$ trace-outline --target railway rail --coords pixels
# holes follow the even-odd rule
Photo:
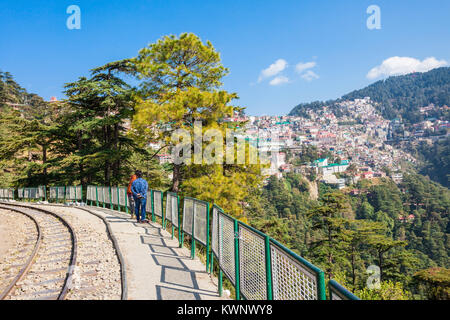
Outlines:
[[[37,235],[35,245],[26,262],[16,261],[21,268],[4,291],[0,294],[0,298],[4,300],[61,300],[65,299],[72,283],[73,272],[77,257],[77,238],[75,233],[70,224],[60,216],[50,211],[38,208],[32,208],[15,204],[9,204],[1,203],[0,209],[25,215],[31,219],[35,224],[37,231]]]
[[[98,216],[88,210],[84,210],[79,214],[73,209],[82,209],[75,207],[42,205],[38,204],[9,203],[3,208],[1,203],[0,208],[11,210],[11,206],[20,211],[27,210],[33,210],[42,213],[47,213],[64,221],[70,228],[72,237],[75,241],[75,248],[76,254],[66,270],[68,277],[64,296],[60,297],[51,296],[47,297],[32,297],[36,299],[56,299],[77,300],[90,299],[115,300],[127,298],[126,279],[124,275],[124,265],[116,242],[112,239],[108,225]],[[47,284],[53,281],[57,282],[57,279],[50,279],[42,282]],[[29,286],[39,284],[31,282]],[[30,299],[29,295],[24,299]]]

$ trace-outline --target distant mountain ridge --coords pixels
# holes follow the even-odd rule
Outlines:
[[[343,96],[339,99],[326,101],[317,101],[310,103],[303,103],[296,106],[289,114],[290,116],[300,115],[304,115],[306,110],[320,108],[324,106],[335,106],[339,101],[359,99],[369,97],[377,103],[376,109],[382,114],[384,118],[391,120],[400,116],[408,123],[416,123],[424,120],[424,115],[420,114],[419,108],[432,104],[439,106],[445,105],[450,106],[450,67],[442,67],[423,73],[414,73],[406,75],[390,77],[387,79],[378,81],[362,89],[353,91]]]

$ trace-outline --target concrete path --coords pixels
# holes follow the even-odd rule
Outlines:
[[[217,277],[213,280],[207,272],[205,265],[196,257],[193,261],[190,257],[190,251],[186,248],[179,248],[177,238],[171,239],[171,234],[163,229],[159,224],[151,222],[151,224],[139,224],[128,215],[107,209],[87,206],[85,208],[96,212],[106,218],[110,224],[112,232],[116,238],[126,264],[126,270],[129,300],[211,300],[222,299],[217,293]]]

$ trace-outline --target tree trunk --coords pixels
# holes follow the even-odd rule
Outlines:
[[[179,192],[179,189],[181,181],[181,165],[174,164],[173,172],[173,176],[172,185],[171,191],[176,193]]]
[[[44,167],[43,170],[43,185],[46,186],[47,186],[47,170],[46,166],[47,158],[47,147],[44,143],[44,145],[42,145],[42,163]]]

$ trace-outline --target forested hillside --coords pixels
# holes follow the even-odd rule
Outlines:
[[[406,123],[416,123],[424,120],[424,115],[420,114],[419,109],[432,103],[438,106],[446,105],[450,107],[450,68],[446,67],[432,70],[425,73],[417,73],[400,76],[391,77],[387,79],[378,81],[363,89],[354,91],[341,97],[340,99],[323,102],[318,101],[316,102],[300,104],[291,111],[288,115],[303,115],[304,111],[310,108],[319,108],[326,105],[331,106],[340,101],[357,99],[369,97],[374,101],[378,103],[376,107],[385,118],[390,120],[397,117],[401,116]],[[431,116],[440,117],[442,114],[432,114]]]
[[[434,144],[430,145],[424,142],[422,142],[417,145],[408,144],[407,149],[412,155],[421,160],[425,164],[420,169],[420,173],[429,177],[433,180],[438,182],[450,189],[450,136],[445,139],[436,141]]]
[[[253,225],[267,232],[279,240],[289,244],[295,251],[319,265],[329,276],[337,279],[362,297],[368,298],[369,292],[365,287],[369,275],[366,271],[370,265],[376,265],[380,267],[382,286],[376,293],[372,292],[370,298],[375,299],[403,298],[407,299],[425,297],[430,293],[421,289],[417,282],[418,272],[432,268],[447,268],[447,278],[450,265],[450,236],[448,227],[450,220],[450,191],[422,176],[412,173],[406,175],[402,184],[396,185],[392,180],[385,178],[371,182],[365,181],[343,191],[335,190],[321,184],[319,201],[311,200],[306,179],[298,174],[289,174],[283,179],[271,178],[260,194],[253,196],[247,212]],[[349,190],[357,191],[350,195]]]

